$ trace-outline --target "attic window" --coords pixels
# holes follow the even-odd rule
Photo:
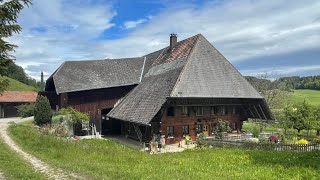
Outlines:
[[[201,106],[197,106],[196,109],[196,116],[202,116],[203,114],[203,107]]]
[[[189,114],[188,107],[186,106],[182,106],[181,113],[183,116],[188,116]]]
[[[172,117],[174,117],[174,107],[168,107],[167,110],[167,116]]]

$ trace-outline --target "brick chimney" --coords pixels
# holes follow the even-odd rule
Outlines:
[[[170,33],[170,50],[172,50],[177,43],[177,34],[172,33],[171,35]]]

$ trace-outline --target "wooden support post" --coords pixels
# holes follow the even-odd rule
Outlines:
[[[260,105],[260,103],[258,104],[261,111],[265,119],[267,120],[267,118]]]
[[[262,118],[254,105],[253,106],[258,115],[261,120]]]

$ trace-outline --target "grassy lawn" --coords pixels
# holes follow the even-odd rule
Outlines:
[[[320,152],[301,153],[287,152],[263,151],[257,151],[237,149],[196,149],[185,151],[181,153],[170,153],[155,155],[149,155],[127,147],[109,140],[93,140],[69,141],[41,134],[28,123],[23,125],[12,125],[9,130],[12,137],[25,150],[54,166],[79,173],[94,179],[320,179]]]
[[[45,179],[45,178],[42,174],[36,173],[34,169],[32,169],[31,165],[28,163],[17,154],[10,149],[7,145],[3,143],[1,139],[0,140],[0,170],[7,179]]]
[[[8,91],[36,91],[36,88],[33,87],[20,82],[11,78],[3,76],[0,76],[0,80],[7,79],[9,80],[9,85],[7,89],[5,90]]]
[[[318,90],[294,90],[294,92],[289,94],[289,98],[291,102],[303,102],[304,100],[304,99],[309,103],[313,105],[320,105],[320,91]]]

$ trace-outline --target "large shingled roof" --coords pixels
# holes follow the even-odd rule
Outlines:
[[[142,124],[149,124],[156,114],[167,101],[168,98],[229,98],[254,99],[263,100],[263,98],[246,80],[219,51],[212,46],[201,34],[179,41],[173,49],[167,47],[144,56],[135,58],[88,61],[70,61],[66,62],[54,73],[53,77],[57,93],[69,92],[138,84],[137,86],[122,99],[112,110],[108,115],[109,117]],[[265,112],[270,114],[267,106],[264,101],[261,101]],[[140,83],[141,73],[143,77]]]
[[[263,98],[247,81],[233,66],[225,57],[206,40],[203,36],[199,36],[199,38],[189,59],[176,85],[174,90],[171,95],[173,97],[197,97],[220,98]]]
[[[139,78],[142,72],[142,70],[144,59],[142,56],[137,58],[113,59],[98,60],[78,61],[67,61],[57,70],[53,76],[53,78],[55,85],[56,91],[59,95],[59,93],[79,91],[95,89],[107,88],[121,86],[137,84],[139,83]]]

